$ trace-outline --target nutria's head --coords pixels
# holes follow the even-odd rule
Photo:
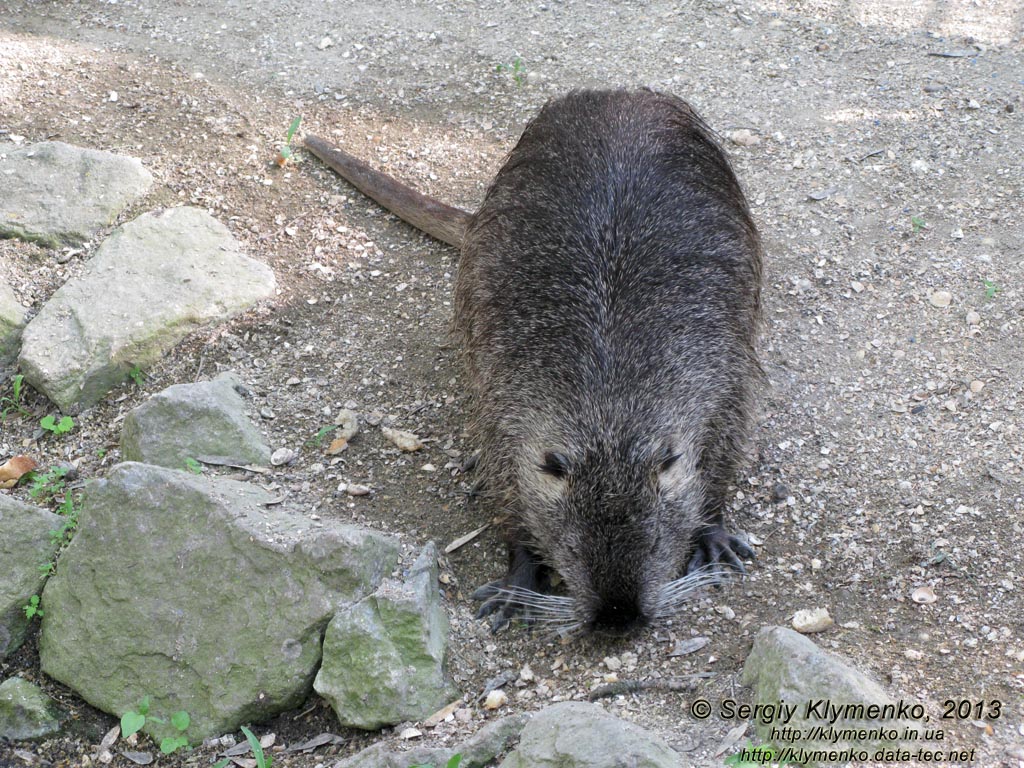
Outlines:
[[[527,450],[518,470],[524,525],[538,554],[564,581],[570,597],[521,596],[535,614],[559,629],[621,633],[676,613],[688,592],[713,580],[709,574],[680,578],[700,525],[704,492],[698,471],[693,439],[676,434],[587,441],[584,447],[568,448],[565,443]]]

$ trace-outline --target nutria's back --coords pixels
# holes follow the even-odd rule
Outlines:
[[[548,104],[527,128],[466,230],[455,290],[455,325],[461,336],[477,405],[472,428],[488,490],[510,509],[513,542],[561,573],[579,602],[581,623],[629,623],[658,613],[659,591],[680,571],[703,530],[720,524],[723,496],[747,440],[752,394],[760,375],[754,348],[759,309],[761,261],[759,240],[737,181],[708,129],[683,101],[651,92],[580,92]],[[511,586],[530,587],[529,578],[511,579]],[[705,560],[729,559],[714,551]]]

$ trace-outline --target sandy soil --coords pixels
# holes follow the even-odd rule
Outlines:
[[[456,254],[377,209],[307,156],[281,171],[270,163],[291,119],[445,201],[473,208],[527,119],[552,95],[577,86],[648,85],[687,97],[724,136],[769,251],[763,359],[772,385],[763,402],[754,458],[738,482],[731,525],[750,534],[760,555],[748,578],[696,600],[689,615],[625,641],[589,638],[564,647],[518,629],[493,637],[473,618],[468,593],[503,570],[504,553],[493,531],[449,556],[446,566],[454,673],[469,693],[500,672],[530,667],[536,678],[512,686],[511,709],[530,709],[589,690],[615,668],[620,679],[712,673],[697,693],[713,702],[750,697],[737,678],[754,633],[765,624],[788,624],[796,609],[827,606],[838,625],[816,640],[846,655],[904,699],[922,703],[939,723],[946,699],[1003,702],[999,720],[941,721],[951,744],[976,749],[976,765],[1024,765],[1024,560],[1024,354],[1022,110],[1024,106],[1023,9],[1011,0],[919,2],[811,0],[788,2],[475,3],[217,2],[210,0],[8,1],[0,9],[0,145],[53,138],[142,157],[159,186],[138,210],[185,203],[207,207],[230,227],[251,254],[275,267],[282,290],[276,302],[223,328],[192,336],[147,375],[146,388],[127,387],[79,418],[76,431],[62,440],[42,439],[35,427],[49,404],[30,395],[31,416],[0,423],[0,456],[28,451],[50,463],[76,461],[81,479],[99,476],[116,460],[120,416],[150,393],[232,367],[253,385],[271,442],[300,452],[273,480],[307,510],[403,533],[408,542],[450,541],[488,520],[494,511],[466,501],[466,479],[452,467],[473,450],[463,438],[466,392],[447,330]],[[645,693],[609,702],[611,710],[658,731],[694,765],[722,764],[715,753],[737,722],[689,716],[690,695]],[[111,721],[40,675],[33,640],[0,670],[38,680],[76,715],[70,735],[33,747],[34,759],[81,765]],[[70,255],[0,240],[0,275],[33,310],[80,267],[94,246]],[[424,454],[401,456],[369,425],[338,459],[309,439],[344,406],[431,439]],[[306,708],[261,727],[286,745],[338,727],[315,696]],[[306,756],[279,756],[282,765],[314,765],[367,744],[371,736],[345,733],[348,743]],[[448,743],[479,721],[442,725],[426,738]],[[335,492],[346,481],[373,486],[372,497],[351,498]],[[701,651],[672,657],[679,640],[708,637]],[[210,748],[160,764],[206,763]],[[938,600],[917,605],[910,595],[931,586]]]

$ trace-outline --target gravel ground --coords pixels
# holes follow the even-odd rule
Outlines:
[[[976,765],[1024,765],[1024,564],[1019,543],[1024,532],[1024,297],[1022,291],[1023,9],[1011,0],[805,2],[455,3],[277,3],[200,0],[8,1],[0,9],[0,143],[51,138],[140,156],[160,182],[142,209],[184,203],[206,206],[277,273],[283,289],[274,305],[182,344],[137,387],[127,387],[81,417],[74,433],[60,440],[41,439],[34,428],[48,404],[29,398],[34,415],[0,424],[0,455],[27,451],[47,462],[76,461],[81,478],[96,477],[115,461],[121,415],[151,392],[233,367],[258,393],[254,407],[274,446],[298,450],[297,461],[273,477],[279,488],[314,512],[399,531],[411,542],[452,540],[486,522],[493,511],[465,501],[466,479],[453,467],[473,449],[462,439],[466,391],[447,332],[456,254],[381,212],[308,157],[281,170],[270,162],[292,118],[444,201],[472,208],[528,118],[550,96],[576,86],[647,85],[686,97],[724,137],[765,239],[768,254],[763,358],[772,385],[763,402],[755,455],[736,489],[731,525],[750,533],[760,555],[746,580],[705,594],[683,618],[624,641],[589,638],[565,647],[519,630],[491,637],[465,595],[503,570],[504,553],[492,530],[449,556],[444,570],[453,622],[453,669],[463,690],[474,691],[505,669],[518,674],[508,706],[519,711],[583,693],[612,673],[629,679],[711,672],[698,691],[710,701],[750,698],[737,676],[755,631],[764,624],[787,623],[798,608],[828,607],[838,626],[817,638],[940,720],[946,699],[1003,702],[999,720],[941,721],[950,743],[976,749]],[[611,710],[658,731],[694,765],[721,764],[715,753],[736,721],[690,717],[687,695],[644,693],[609,702]],[[33,311],[88,258],[5,240],[0,243],[0,274]],[[76,714],[76,730],[36,748],[37,757],[79,764],[110,723],[57,684],[41,681]],[[263,728],[287,744],[337,727],[316,699]],[[357,410],[365,424],[347,452],[332,458],[311,437],[345,406]],[[379,420],[429,439],[421,454],[400,455],[372,424]],[[368,736],[348,734],[350,742],[306,757],[280,756],[283,765],[313,765],[368,743]],[[481,712],[443,725],[425,738],[446,743],[478,725]],[[33,642],[0,669],[40,680]],[[355,498],[336,493],[343,481],[369,485],[374,495]],[[707,637],[700,651],[671,656],[678,642]],[[933,589],[936,601],[920,605],[910,597],[922,586]],[[186,765],[213,754],[207,750],[161,763]]]

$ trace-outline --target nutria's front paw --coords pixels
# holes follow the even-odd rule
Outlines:
[[[756,559],[756,555],[744,539],[729,533],[719,524],[706,529],[699,537],[696,549],[687,567],[687,575],[705,569],[712,569],[722,565],[728,566],[745,575],[746,569],[741,559]]]
[[[497,632],[507,627],[513,618],[520,615],[530,621],[529,596],[544,592],[549,585],[546,570],[535,555],[524,547],[517,546],[511,555],[509,571],[502,578],[480,587],[472,595],[472,599],[483,603],[476,614],[477,619],[491,616],[491,632]]]

